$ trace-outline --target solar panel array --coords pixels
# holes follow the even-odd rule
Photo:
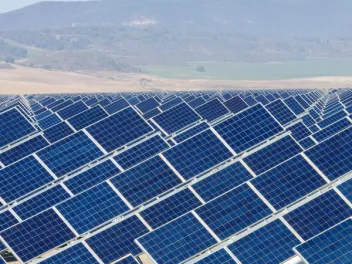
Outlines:
[[[296,90],[148,93],[62,94],[15,96],[0,96],[0,252],[10,251],[22,263],[141,263],[141,255],[157,263],[281,263],[296,256],[308,263],[346,263],[351,260],[352,172],[352,89],[325,90]]]

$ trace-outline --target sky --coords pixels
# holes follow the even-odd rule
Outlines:
[[[0,0],[0,13],[2,13],[10,11],[17,9],[39,2],[44,1],[42,0]],[[57,1],[64,1],[62,0],[54,0]],[[54,1],[52,0],[45,0],[48,1]]]

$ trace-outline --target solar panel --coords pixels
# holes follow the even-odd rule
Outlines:
[[[163,104],[159,107],[161,109],[159,110],[165,111],[183,102],[181,98],[177,97],[178,98],[175,98]]]
[[[38,121],[40,127],[44,130],[49,128],[61,122],[61,119],[56,115],[58,114],[51,114],[51,115],[45,118]]]
[[[99,105],[92,108],[82,112],[72,117],[67,120],[72,126],[75,130],[79,130],[88,126],[108,116],[108,115]]]
[[[111,183],[116,187],[129,202],[132,206],[136,206],[172,188],[181,183],[181,181],[168,165],[158,156],[156,156],[134,167],[118,176],[111,179]]]
[[[262,263],[281,263],[295,255],[292,248],[300,243],[300,242],[290,230],[278,219],[259,229],[241,239],[240,239],[228,246],[230,250],[243,264]]]
[[[175,132],[187,126],[192,124],[200,119],[199,115],[191,108],[185,103],[182,103],[178,105],[152,118],[166,133],[170,134]]]
[[[304,108],[298,103],[294,97],[290,97],[286,99],[284,99],[285,104],[297,115],[298,115],[304,112]]]
[[[87,243],[94,251],[104,263],[109,263],[116,260],[121,258],[128,254],[137,255],[143,252],[137,245],[134,240],[148,232],[148,230],[145,226],[140,220],[137,216],[133,216],[119,223],[118,223],[86,240]]]
[[[287,128],[287,131],[289,131],[293,134],[291,136],[297,141],[299,141],[311,135],[312,134],[310,130],[301,122],[299,122]]]
[[[315,145],[315,143],[313,139],[309,137],[308,137],[300,141],[299,140],[299,144],[305,149],[308,149]]]
[[[351,126],[352,124],[347,118],[344,118],[332,124],[317,132],[313,135],[314,139],[315,139],[320,142],[326,139],[343,130]]]
[[[349,180],[338,186],[338,190],[351,202],[352,202],[352,179]]]
[[[9,202],[18,198],[38,188],[44,184],[48,183],[54,179],[48,172],[33,156],[30,156],[13,164],[1,170],[0,171],[0,177],[1,181],[0,188],[0,197],[6,201]]]
[[[208,256],[197,262],[195,263],[198,264],[236,264],[237,262],[223,249],[220,250],[215,252]]]
[[[352,220],[351,218],[335,226],[321,234],[315,237],[296,247],[295,249],[304,259],[308,263],[314,264],[341,263],[347,263],[351,262],[352,256]]]
[[[28,261],[46,251],[60,245],[66,241],[75,237],[73,233],[56,213],[52,210],[48,210],[21,223],[16,225],[11,228],[1,232],[1,236],[9,245],[20,259],[25,262]]]
[[[259,150],[248,156],[243,159],[250,168],[258,175],[266,171],[276,165],[290,158],[303,151],[303,149],[293,140],[291,136],[286,136],[281,139]]]
[[[161,114],[159,113],[163,113],[158,109],[160,108],[155,108],[151,110],[143,115],[143,118],[147,120],[155,116]]]
[[[6,246],[3,244],[1,240],[0,241],[0,253],[5,250],[6,250]],[[1,262],[0,261],[0,263],[1,263]],[[5,262],[4,261],[4,263],[5,263]]]
[[[206,103],[206,100],[201,97],[199,97],[187,103],[193,108],[193,109],[201,105]]]
[[[146,121],[145,121],[131,108],[127,108],[87,128],[87,130],[102,147],[108,152],[118,148],[130,142],[139,138],[148,133],[153,131]]]
[[[317,123],[317,124],[320,128],[324,128],[341,119],[347,116],[347,113],[344,111],[340,111],[332,116],[325,119]]]
[[[0,135],[1,133],[0,142],[0,148],[12,142],[30,134],[36,131],[36,130],[21,114],[17,109],[12,109],[8,111],[0,114]]]
[[[278,100],[273,102],[265,106],[274,117],[279,121],[281,125],[285,125],[292,121],[296,119],[296,115],[289,109],[281,99]]]
[[[195,109],[195,110],[203,119],[208,121],[209,122],[210,122],[216,119],[229,113],[228,109],[217,99],[214,99],[210,101]]]
[[[186,189],[177,193],[154,205],[141,212],[141,216],[145,219],[152,228],[155,229],[168,222],[194,209],[202,204],[198,198],[188,189]]]
[[[199,133],[204,131],[209,128],[209,127],[208,123],[204,122],[201,122],[201,123],[190,128],[181,133],[176,135],[173,139],[178,143],[183,141]]]
[[[66,123],[64,122],[62,122],[58,124],[53,126],[50,128],[43,131],[44,135],[45,138],[51,143],[57,142],[58,141],[74,133],[74,132],[70,126]]]
[[[40,135],[38,136],[30,139],[8,150],[1,153],[0,154],[0,161],[6,166],[11,164],[29,155],[34,152],[43,148],[49,145],[49,143]]]
[[[164,152],[163,154],[166,158],[176,169],[185,179],[189,179],[200,173],[201,173],[226,160],[230,158],[233,155],[231,153],[225,146],[216,136],[211,130],[207,130],[183,142]]]
[[[77,194],[86,190],[118,174],[120,171],[112,161],[108,160],[101,163],[89,169],[84,171],[77,175],[66,181],[65,180],[65,184],[73,194]]]
[[[251,181],[251,182],[256,188],[270,203],[277,210],[281,209],[298,200],[313,191],[326,184],[326,182],[311,166],[301,155],[295,157],[262,174]]]
[[[272,212],[247,184],[243,184],[235,189],[226,193],[195,210],[196,212],[212,231],[222,240],[230,236],[272,213]]]
[[[181,262],[194,255],[198,252],[207,248],[215,244],[217,242],[210,233],[192,213],[189,213],[181,217],[137,239],[138,243],[148,252],[157,263],[165,263],[176,264]]]
[[[115,113],[129,106],[130,106],[127,101],[123,99],[120,99],[116,101],[111,103],[104,108],[110,115]]]
[[[154,98],[150,98],[146,100],[136,105],[136,107],[143,113],[145,113],[159,106],[159,103]]]
[[[20,222],[15,218],[15,216],[9,211],[5,211],[0,214],[0,231],[4,230]]]
[[[63,102],[60,104],[56,106],[51,109],[53,112],[56,112],[72,104],[73,102],[72,100],[68,100],[64,102]]]
[[[39,194],[15,206],[13,209],[21,218],[23,220],[28,219],[28,218],[45,210],[58,203],[70,198],[69,194],[61,185],[57,185],[52,188],[50,188]]]
[[[103,155],[100,149],[82,132],[78,132],[38,152],[37,154],[44,163],[54,172],[56,176],[62,176],[82,166],[87,163],[92,161],[98,158]]]
[[[208,201],[226,192],[247,181],[253,178],[247,170],[240,162],[236,162],[204,179],[198,182],[192,186],[195,190],[202,198],[203,200]]]
[[[348,128],[342,132],[324,141],[318,145],[306,151],[305,153],[322,172],[331,180],[333,180],[339,177],[348,172],[352,169],[352,128]]]
[[[100,264],[97,260],[87,248],[81,243],[79,243],[63,251],[62,251],[55,255],[39,263],[46,264],[82,264],[82,263],[89,264]]]
[[[59,111],[58,110],[58,115],[63,119],[65,120],[88,109],[88,107],[81,101],[79,101],[75,103],[70,105]]]
[[[163,138],[157,135],[123,152],[114,157],[116,161],[122,168],[126,169],[131,167],[169,148],[169,146],[163,139]]]
[[[231,112],[236,113],[237,113],[247,108],[249,106],[238,96],[236,96],[224,102],[224,104]]]
[[[109,184],[105,182],[64,202],[56,206],[59,211],[76,231],[80,234],[84,233],[97,226],[129,210],[128,206],[123,201],[109,185]]]
[[[264,108],[262,105],[258,104],[238,114],[233,117],[222,122],[214,126],[214,128],[235,151],[239,153],[261,142],[282,131],[282,127],[278,124]]]
[[[312,237],[337,224],[347,218],[351,216],[352,210],[340,196],[333,190],[325,193],[320,196],[296,209],[284,216],[287,221],[301,237],[305,240],[312,238]]]

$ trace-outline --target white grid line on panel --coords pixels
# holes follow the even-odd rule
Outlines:
[[[33,155],[33,156],[47,171],[55,180],[59,178],[51,171],[51,170],[39,157],[35,152]]]
[[[114,158],[111,157],[109,160],[122,172],[126,171],[124,169],[124,168],[121,167]]]
[[[107,155],[108,153],[94,138],[85,128],[83,129],[82,130],[87,137],[102,151],[104,155]]]
[[[229,247],[226,247],[224,248],[227,253],[235,260],[237,264],[242,264],[242,262],[227,248]]]
[[[82,241],[82,243],[86,248],[93,256],[100,264],[104,264],[104,263],[99,257],[86,242],[87,241]]]
[[[138,212],[136,215],[141,222],[146,226],[149,231],[153,231],[153,229],[146,221]]]
[[[190,187],[188,188],[198,199],[203,205],[206,203],[200,195],[196,192],[192,186],[188,186]]]
[[[278,218],[283,222],[286,227],[295,235],[298,240],[302,243],[304,242],[304,240],[292,227],[283,217]]]
[[[215,135],[225,146],[231,153],[232,155],[236,156],[237,154],[230,146],[218,133],[213,127],[210,127],[210,129]]]
[[[129,208],[131,211],[133,208],[133,207],[128,201],[120,192],[110,181],[111,180],[108,180],[106,181],[109,185],[117,194],[125,203]]]
[[[247,182],[248,185],[253,192],[268,206],[274,213],[277,212],[277,211],[264,196],[255,188],[251,182]]]
[[[63,189],[72,197],[74,197],[75,196],[67,186],[62,182],[60,184]]]
[[[65,218],[55,206],[52,207],[52,208],[59,217],[68,227],[74,234],[77,238],[79,235],[79,234],[72,226]]]
[[[221,240],[211,229],[203,220],[195,211],[191,211],[191,212],[203,226],[213,237],[217,242],[221,242]]]
[[[0,235],[0,241],[5,245],[7,249],[9,249],[11,253],[15,256],[19,263],[20,261],[20,264],[24,264],[24,263],[21,259],[16,253],[7,243]]]
[[[166,158],[161,152],[159,155],[159,156],[170,168],[177,176],[182,182],[186,182],[186,180],[184,178],[173,166]]]
[[[321,177],[328,183],[330,183],[331,182],[317,166],[308,158],[304,152],[301,153],[301,154],[306,161],[312,166],[314,170],[316,170]]]

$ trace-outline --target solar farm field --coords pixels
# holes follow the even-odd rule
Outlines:
[[[60,94],[0,95],[0,263],[6,263],[6,257],[9,253],[20,263],[65,264],[150,264],[166,264],[189,263],[205,264],[300,263],[351,263],[352,255],[351,219],[352,213],[352,89],[300,89],[286,90],[240,90],[232,91]]]

